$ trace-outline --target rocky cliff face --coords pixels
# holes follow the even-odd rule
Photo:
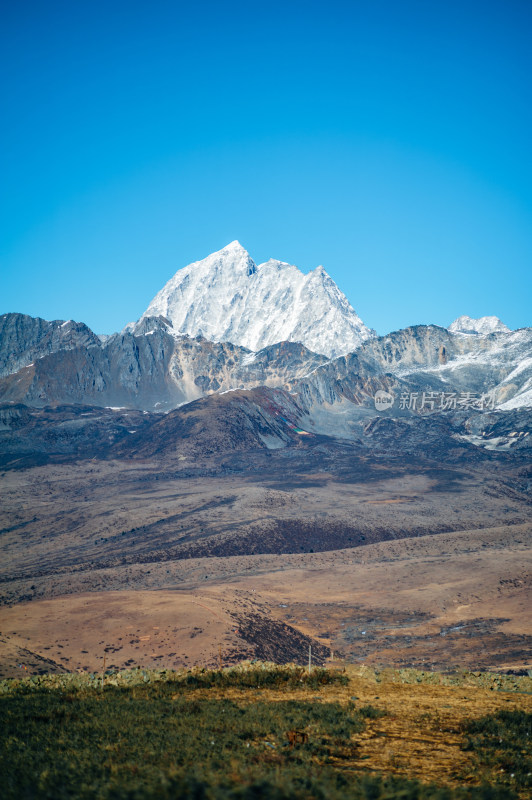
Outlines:
[[[354,404],[370,405],[376,389],[399,392],[469,393],[478,396],[488,393],[493,396],[493,405],[508,408],[527,406],[532,385],[532,329],[473,337],[453,333],[436,326],[414,326],[362,344],[355,352],[328,362],[316,369],[308,376],[294,382],[292,388],[305,396],[309,408],[315,405],[337,403],[347,400]]]
[[[129,330],[100,340],[85,326],[75,323],[49,322],[8,314],[2,320],[6,334],[2,340],[4,377],[0,379],[0,400],[42,406],[58,403],[88,403],[104,406],[121,406],[151,410],[168,410],[209,394],[265,386],[283,388],[298,395],[307,411],[320,417],[325,410],[343,411],[334,423],[375,412],[374,395],[379,390],[393,393],[398,401],[403,393],[490,394],[493,406],[509,410],[532,405],[532,329],[471,336],[435,326],[416,326],[363,342],[354,352],[330,360],[295,342],[279,342],[256,353],[228,342],[212,342],[200,337],[177,336],[167,318],[147,316]],[[394,411],[409,411],[395,403]]]
[[[2,401],[21,402],[36,406],[43,406],[59,403],[89,403],[103,406],[139,408],[149,410],[167,410],[211,393],[261,386],[283,386],[325,362],[326,358],[311,352],[299,343],[279,343],[256,353],[229,343],[210,342],[203,339],[175,335],[169,322],[161,318],[145,318],[131,330],[110,336],[103,342],[87,329],[77,343],[73,336],[53,342],[57,349],[51,350],[48,336],[34,342],[25,337],[17,344],[15,360],[9,363],[23,365],[0,380],[0,397]],[[18,320],[20,329],[26,331],[26,322]],[[17,319],[10,321],[16,331]]]
[[[100,340],[85,324],[72,321],[48,321],[22,314],[8,313],[0,316],[0,377],[13,373],[26,366],[35,360],[52,353],[80,348],[100,347]]]

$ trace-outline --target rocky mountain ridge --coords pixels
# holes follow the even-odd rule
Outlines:
[[[325,357],[308,351],[303,345],[293,342],[280,342],[256,353],[229,343],[210,342],[200,337],[177,336],[167,320],[160,318],[144,318],[133,329],[108,337],[103,341],[94,335],[88,337],[88,343],[67,341],[62,349],[51,350],[47,328],[40,326],[44,331],[42,349],[34,339],[34,325],[21,315],[4,315],[0,320],[0,327],[20,332],[15,366],[22,365],[0,379],[0,397],[2,401],[21,402],[36,406],[43,406],[59,403],[90,403],[102,406],[124,406],[150,410],[167,410],[214,392],[250,388],[261,385],[278,386],[298,378],[326,361]],[[26,351],[23,342],[26,325],[29,331]]]
[[[73,336],[81,336],[86,345],[66,335],[62,350],[50,351],[50,332],[65,330],[60,323],[40,326],[44,352],[40,357],[34,322],[14,314],[0,320],[4,328],[22,333],[28,325],[27,352],[19,340],[16,352],[17,363],[34,356],[35,361],[0,379],[0,401],[3,405],[0,436],[0,448],[14,453],[52,452],[75,448],[79,437],[81,452],[112,453],[111,445],[123,437],[124,453],[153,453],[153,436],[161,429],[161,448],[176,449],[176,436],[203,454],[210,450],[209,439],[220,449],[257,448],[276,449],[297,444],[305,436],[324,436],[392,452],[421,451],[432,440],[436,449],[462,447],[518,454],[527,452],[531,445],[529,412],[532,378],[532,329],[471,336],[435,326],[415,326],[364,342],[353,353],[330,360],[294,342],[277,343],[256,353],[234,345],[175,335],[168,319],[146,317],[130,330],[101,341],[82,327],[69,326]],[[189,436],[186,427],[169,422],[146,426],[149,414],[184,407],[205,398],[199,420]],[[25,426],[17,418],[28,419],[28,406],[44,408],[57,406],[73,408],[61,422],[52,414],[43,443],[37,434],[39,415]],[[378,392],[388,398],[388,406],[377,405]],[[85,419],[76,410],[89,405]],[[108,408],[104,415],[93,408]]]
[[[59,320],[49,321],[23,314],[10,313],[0,315],[0,378],[16,372],[21,368],[30,366],[33,361],[53,353],[79,348],[99,347],[101,343],[99,337],[95,334],[83,323]]]

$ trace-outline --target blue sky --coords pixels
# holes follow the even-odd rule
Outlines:
[[[257,262],[273,257],[297,264],[304,272],[322,263],[367,324],[383,333],[415,323],[449,324],[456,316],[496,314],[513,328],[532,324],[532,4],[526,0],[497,2],[381,0],[361,2],[212,3],[146,2],[30,2],[5,5],[0,45],[2,125],[0,129],[0,312],[17,311],[47,318],[73,318],[108,333],[139,317],[153,296],[176,270],[238,238]]]

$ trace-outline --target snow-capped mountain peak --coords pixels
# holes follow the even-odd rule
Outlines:
[[[200,335],[211,341],[227,341],[256,351],[280,341],[302,342],[310,350],[332,357],[352,351],[364,340],[375,335],[362,321],[322,266],[305,275],[294,265],[273,259],[257,265],[238,241],[234,241],[217,252],[178,271],[155,297],[142,317],[163,316],[171,321],[175,334]]]
[[[449,331],[455,333],[469,333],[485,335],[497,332],[502,332],[506,333],[510,332],[510,328],[503,323],[497,316],[486,316],[475,319],[463,314],[455,320],[448,328]]]

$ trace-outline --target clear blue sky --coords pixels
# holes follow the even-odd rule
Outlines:
[[[456,316],[496,314],[513,328],[532,324],[532,3],[528,0],[474,2],[447,0],[371,0],[347,2],[188,3],[172,2],[29,2],[4,4],[0,50],[2,124],[0,128],[0,312],[17,311],[43,317],[83,320],[98,332],[112,332],[138,316],[174,271],[238,238],[258,263],[272,256],[295,264],[306,271],[322,263],[367,324],[384,333],[413,323],[449,324]]]

